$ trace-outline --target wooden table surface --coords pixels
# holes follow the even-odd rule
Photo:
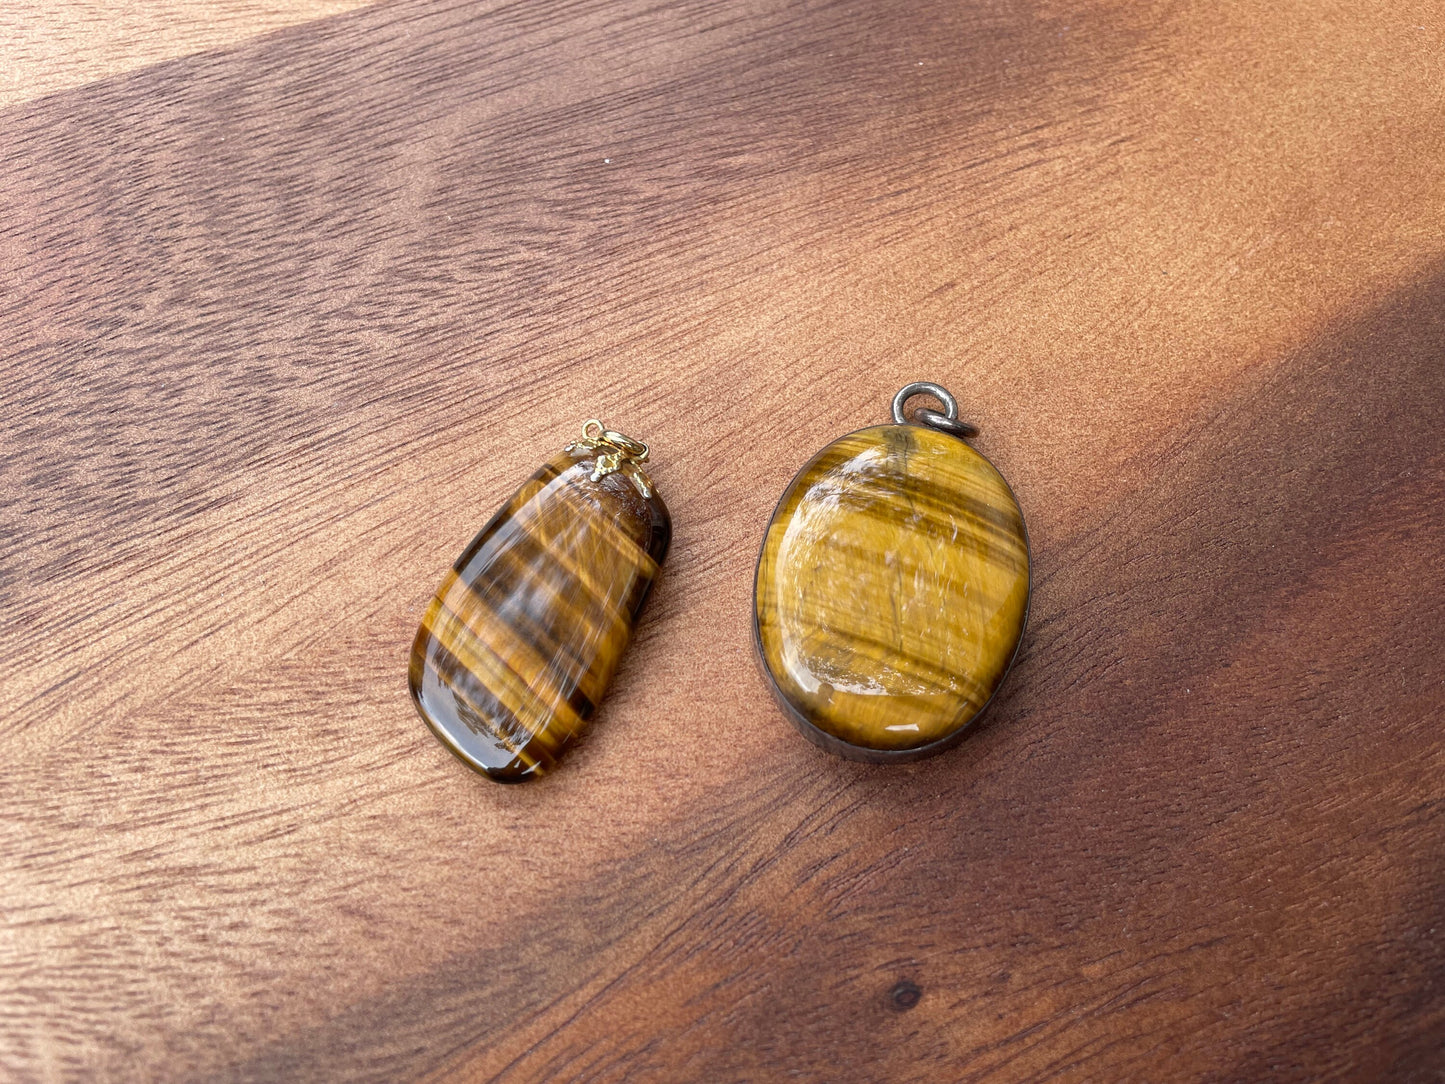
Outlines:
[[[128,6],[25,0],[0,20],[0,403],[0,1080],[1176,1081],[1445,1081],[1445,12],[1415,0],[1170,3],[1076,0],[311,2],[159,0]],[[804,743],[776,710],[752,658],[750,585],[756,549],[774,499],[809,454],[845,431],[884,420],[892,392],[915,378],[949,385],[1026,509],[1035,559],[1033,615],[1018,664],[985,725],[950,755],[891,769],[840,762]],[[674,512],[675,548],[628,659],[585,744],[542,783],[501,789],[467,772],[422,727],[406,695],[406,655],[423,606],[456,553],[513,488],[593,415],[653,443],[656,481]]]

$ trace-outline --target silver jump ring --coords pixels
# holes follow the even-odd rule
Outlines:
[[[957,417],[957,403],[953,396],[938,384],[920,381],[908,384],[900,390],[894,398],[892,405],[892,414],[896,424],[907,424],[903,409],[908,400],[917,395],[930,395],[944,405],[947,418],[954,421]]]
[[[975,426],[928,409],[919,409],[915,414],[915,421],[920,422],[928,426],[965,439],[972,438],[978,434],[978,430]]]
[[[927,395],[937,399],[945,408],[944,414],[928,409],[920,409],[915,414],[913,421],[963,438],[971,437],[977,434],[976,427],[958,420],[957,401],[948,391],[936,383],[922,381],[908,384],[897,393],[892,404],[892,415],[896,424],[909,424],[904,412],[904,405],[914,396]]]

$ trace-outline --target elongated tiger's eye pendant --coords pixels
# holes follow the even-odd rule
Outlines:
[[[773,515],[762,546],[755,581],[755,641],[784,713],[810,740],[843,757],[873,761],[918,759],[951,746],[992,699],[1017,651],[1026,621],[1030,586],[1028,545],[1022,513],[1007,483],[993,466],[963,440],[974,430],[958,420],[955,400],[936,384],[912,384],[893,401],[894,423],[844,435],[815,456],[788,485]],[[909,397],[930,394],[945,404],[946,414],[921,409],[909,425],[902,410]]]
[[[583,428],[583,439],[567,447],[529,479],[462,553],[434,596],[414,642],[408,682],[419,713],[438,738],[466,764],[501,783],[528,780],[549,771],[576,738],[606,691],[669,546],[670,515],[641,467],[648,447],[590,420]]]

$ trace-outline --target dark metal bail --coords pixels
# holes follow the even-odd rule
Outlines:
[[[915,410],[911,424],[920,424],[966,439],[976,436],[979,430],[974,426],[958,419],[957,400],[945,389],[936,383],[921,381],[908,384],[897,393],[892,404],[892,413],[895,424],[910,424],[909,419],[905,416],[904,407],[911,398],[921,395],[931,396],[945,407],[944,414],[926,408]]]

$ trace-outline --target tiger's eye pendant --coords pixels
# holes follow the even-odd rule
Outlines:
[[[954,744],[995,695],[1018,649],[1026,621],[1030,587],[1028,542],[1020,506],[1000,473],[964,440],[976,431],[958,420],[955,399],[937,384],[917,383],[903,388],[893,402],[894,424],[863,429],[832,442],[809,461],[787,487],[775,510],[761,549],[755,580],[755,644],[785,715],[804,735],[825,749],[852,760],[897,761],[923,758]],[[910,397],[929,394],[945,405],[945,413],[920,409],[910,425],[902,410]]]
[[[641,465],[648,457],[648,447],[591,419],[583,427],[583,439],[568,446],[527,481],[464,550],[434,596],[415,639],[409,666],[409,687],[419,713],[443,744],[472,768],[499,782],[520,782],[548,772],[575,740],[607,689],[666,554],[670,538],[670,517]]]

